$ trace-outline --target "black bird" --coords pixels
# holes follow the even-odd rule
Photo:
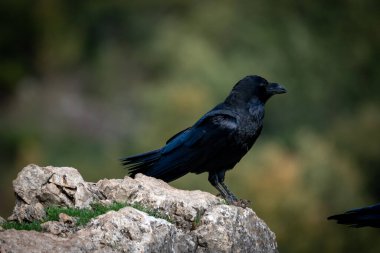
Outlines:
[[[328,220],[336,220],[338,224],[343,224],[348,225],[352,227],[373,227],[380,228],[380,203],[378,204],[362,208],[358,208],[356,209],[350,210],[342,214],[339,214],[328,217]]]
[[[277,83],[271,83],[259,76],[254,75],[245,77],[236,84],[226,99],[204,115],[191,127],[187,128],[170,138],[162,148],[145,153],[121,159],[123,165],[129,169],[130,176],[134,177],[138,172],[150,176],[169,182],[179,178],[190,172],[198,174],[205,172],[209,173],[208,180],[220,193],[228,203],[237,205],[241,204],[224,183],[225,173],[236,165],[252,146],[260,134],[263,126],[264,106],[268,99],[275,94],[286,93],[286,89]]]

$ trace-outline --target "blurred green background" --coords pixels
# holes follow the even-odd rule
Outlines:
[[[201,115],[223,100],[237,81],[248,74],[257,74],[288,88],[288,94],[275,97],[268,102],[264,130],[256,145],[232,171],[228,172],[226,182],[239,197],[252,200],[254,209],[276,234],[281,252],[380,252],[379,231],[375,229],[352,229],[326,221],[328,215],[380,201],[380,94],[379,53],[380,37],[379,0],[302,1],[184,1],[178,0],[150,1],[84,1],[42,0],[30,1],[0,1],[0,215],[6,217],[10,214],[14,201],[12,181],[23,167],[30,163],[41,165],[70,166],[77,168],[87,181],[97,181],[102,178],[122,178],[126,173],[118,163],[118,158],[158,148],[171,136],[194,123]],[[200,189],[216,194],[205,176],[188,175],[170,184],[183,189]]]

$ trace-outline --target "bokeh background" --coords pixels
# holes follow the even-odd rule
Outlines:
[[[253,208],[277,235],[280,252],[380,252],[379,231],[375,229],[352,229],[326,221],[328,215],[380,201],[380,92],[379,55],[380,37],[379,0],[298,1],[185,1],[179,0],[149,1],[83,1],[43,0],[29,1],[0,1],[0,215],[6,217],[10,214],[14,201],[12,181],[23,167],[32,162],[40,165],[71,166],[77,168],[87,181],[97,181],[102,178],[122,178],[126,173],[118,163],[118,158],[158,148],[171,136],[194,123],[201,115],[223,100],[237,81],[248,74],[258,74],[287,87],[288,94],[275,97],[268,102],[264,130],[253,149],[227,176],[226,182],[239,197],[252,200]],[[183,189],[200,189],[217,194],[207,181],[207,175],[189,175],[170,184]]]

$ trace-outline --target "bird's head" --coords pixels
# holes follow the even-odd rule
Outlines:
[[[284,87],[277,83],[270,83],[265,79],[259,76],[255,75],[250,75],[240,80],[233,88],[227,100],[236,100],[240,102],[246,103],[253,99],[257,99],[264,103],[272,96],[276,94],[280,94],[288,92]]]

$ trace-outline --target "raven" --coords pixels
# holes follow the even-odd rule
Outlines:
[[[378,203],[378,204],[366,207],[350,210],[342,214],[339,214],[328,217],[328,220],[336,220],[338,224],[343,224],[348,225],[352,227],[367,227],[365,226],[380,228],[380,203]]]
[[[169,182],[179,178],[190,172],[198,174],[208,172],[208,180],[220,193],[227,203],[237,205],[243,205],[224,184],[225,173],[236,165],[252,146],[260,134],[263,126],[264,106],[268,99],[274,94],[286,93],[286,89],[277,83],[270,83],[262,77],[255,75],[251,75],[240,80],[234,87],[226,99],[204,115],[192,126],[183,130],[170,138],[162,148],[145,153],[120,159],[122,164],[128,168],[130,176],[134,177],[138,172],[150,176]]]

